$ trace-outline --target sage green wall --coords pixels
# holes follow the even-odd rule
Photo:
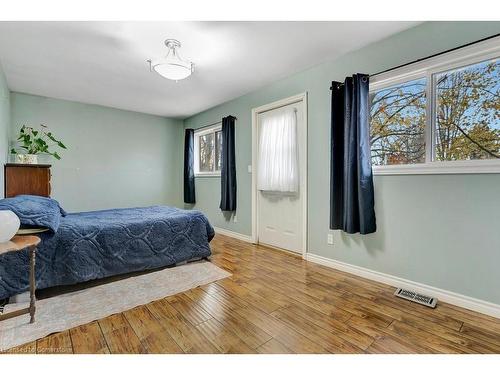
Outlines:
[[[16,134],[22,124],[37,125],[42,123],[50,127],[50,130],[66,144],[69,149],[61,152],[62,161],[51,160],[53,197],[59,200],[65,209],[71,211],[82,211],[111,208],[141,206],[160,204],[178,205],[181,198],[181,181],[179,171],[182,161],[182,121],[166,119],[161,117],[116,109],[11,92],[11,134]]]
[[[10,94],[2,67],[0,62],[0,167],[3,168],[3,164],[7,161],[8,145],[8,135],[10,120]],[[4,177],[3,170],[0,174],[0,198],[4,197],[4,192],[3,188],[4,184]]]
[[[251,175],[247,171],[247,165],[251,164],[251,108],[306,91],[308,95],[309,128],[308,133],[308,248],[310,253],[364,267],[495,303],[500,303],[500,273],[497,268],[500,263],[500,175],[465,175],[375,176],[376,210],[379,231],[367,236],[342,234],[339,230],[334,232],[334,245],[327,245],[329,206],[329,192],[330,82],[358,72],[373,73],[489,36],[500,33],[500,22],[432,22],[423,24],[333,61],[318,66],[211,109],[185,120],[184,126],[195,128],[212,123],[229,114],[237,116],[236,132],[238,200],[237,223],[225,218],[219,210],[220,180],[216,178],[196,178],[197,209],[205,211],[213,225],[247,235],[251,235]]]

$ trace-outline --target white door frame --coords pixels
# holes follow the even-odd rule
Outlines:
[[[308,199],[307,190],[307,143],[308,121],[307,96],[307,92],[302,93],[283,99],[252,109],[252,243],[258,243],[258,205],[257,182],[257,172],[258,164],[257,160],[258,144],[258,115],[262,113],[292,104],[302,102],[304,114],[303,118],[305,129],[304,135],[305,139],[304,141],[305,147],[304,153],[305,161],[305,171],[301,171],[305,179],[304,188],[301,192],[303,196],[302,214],[303,218],[302,233],[302,257],[305,259],[307,252],[307,226],[308,222],[307,211],[307,203]]]

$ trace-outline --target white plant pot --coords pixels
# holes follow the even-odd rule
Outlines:
[[[17,162],[24,164],[37,164],[38,162],[38,155],[34,154],[17,154],[16,156]]]
[[[0,243],[7,242],[16,234],[19,229],[20,225],[20,221],[17,215],[13,212],[9,210],[0,210]]]

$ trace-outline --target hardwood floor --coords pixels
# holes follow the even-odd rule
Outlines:
[[[443,303],[433,310],[392,296],[394,288],[308,262],[283,252],[217,235],[212,244],[213,253],[212,262],[232,273],[232,277],[225,279],[66,331],[52,335],[9,351],[13,353],[433,353],[500,353],[500,320]]]

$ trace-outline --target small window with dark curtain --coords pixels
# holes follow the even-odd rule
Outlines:
[[[206,128],[196,131],[194,136],[195,160],[195,175],[200,176],[220,176],[222,159],[221,155],[222,149],[222,141],[221,126],[219,125],[214,127]]]

